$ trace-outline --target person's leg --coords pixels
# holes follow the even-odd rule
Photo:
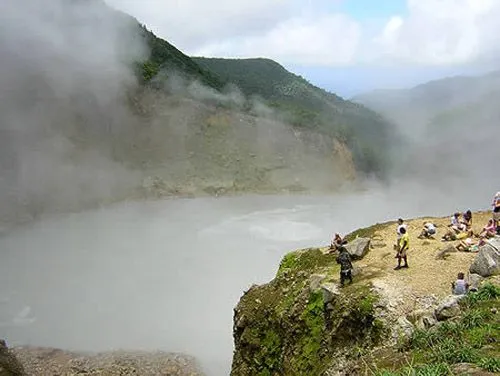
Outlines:
[[[351,285],[353,281],[352,276],[352,272],[353,271],[349,270],[347,277],[349,281],[349,282]]]
[[[340,283],[341,287],[343,287],[345,282],[345,275],[343,271],[341,269],[340,274]]]
[[[401,255],[399,254],[397,255],[398,263],[398,265],[393,269],[397,270],[401,268]]]
[[[403,257],[404,263],[403,268],[407,268],[409,267],[408,264],[407,259],[407,255],[404,255]]]

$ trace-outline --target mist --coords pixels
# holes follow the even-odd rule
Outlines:
[[[431,214],[446,215],[457,208],[485,209],[489,200],[488,192],[479,192],[474,197],[452,196],[443,191],[430,192],[434,200],[416,194],[404,186],[399,189],[371,189],[361,194],[329,196],[245,196],[230,198],[208,198],[168,200],[160,202],[120,204],[98,210],[46,220],[15,231],[1,238],[2,260],[0,267],[0,334],[13,345],[33,344],[82,351],[104,351],[112,349],[183,351],[196,357],[208,376],[229,374],[232,353],[232,321],[233,309],[242,293],[254,283],[264,283],[272,279],[284,253],[297,248],[327,245],[334,232],[346,233],[360,227],[383,221]]]
[[[131,31],[134,19],[111,11],[100,0],[88,1],[6,1],[0,3],[0,53],[2,60],[0,67],[0,148],[1,152],[0,207],[4,223],[24,221],[39,217],[40,213],[60,210],[76,210],[94,204],[98,198],[105,201],[125,196],[137,178],[133,172],[113,158],[113,151],[99,146],[107,140],[119,138],[136,121],[122,100],[128,88],[136,84],[130,64],[142,58],[147,52]]]

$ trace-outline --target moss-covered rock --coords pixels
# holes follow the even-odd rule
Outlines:
[[[334,256],[313,248],[294,252],[285,256],[280,265],[276,278],[269,283],[261,286],[252,286],[242,297],[234,312],[234,333],[235,347],[231,375],[321,375],[337,363],[340,357],[345,358],[377,343],[385,329],[375,317],[374,306],[378,299],[367,282],[356,282],[333,295],[326,302],[320,285],[336,280],[339,269]]]

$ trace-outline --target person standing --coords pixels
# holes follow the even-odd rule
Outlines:
[[[493,205],[492,216],[495,226],[497,229],[500,225],[500,191],[498,192],[497,192],[493,200],[492,207]]]
[[[399,251],[400,245],[399,245],[402,234],[401,229],[405,229],[405,231],[407,230],[407,226],[402,218],[399,218],[398,221],[398,225],[396,230],[397,234],[397,239],[395,247],[395,249]]]
[[[352,267],[351,257],[349,253],[345,247],[341,246],[339,249],[339,254],[336,259],[336,262],[341,265],[340,274],[340,284],[342,288],[344,285],[346,280],[349,280],[350,283],[352,283],[352,271],[353,265]]]
[[[405,227],[400,229],[402,235],[399,241],[399,249],[397,254],[396,257],[398,260],[398,265],[393,269],[398,270],[402,268],[408,268],[407,255],[407,254],[409,247],[409,236]],[[401,266],[401,261],[403,260],[405,264]]]

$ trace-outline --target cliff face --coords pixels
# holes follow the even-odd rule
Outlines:
[[[308,249],[289,254],[283,260],[275,279],[266,285],[252,287],[244,294],[235,310],[234,323],[235,354],[233,360],[231,375],[320,375],[340,363],[348,361],[351,354],[378,343],[384,332],[383,322],[375,318],[375,314],[378,297],[367,282],[348,286],[340,293],[332,281],[337,277],[338,271],[334,255],[326,254],[319,249]]]
[[[310,248],[289,253],[283,258],[275,278],[269,283],[259,286],[255,285],[245,292],[235,309],[233,331],[235,346],[231,376],[268,375],[382,375],[386,376],[419,375],[457,375],[474,374],[489,375],[488,371],[500,372],[499,354],[500,320],[500,279],[487,269],[479,274],[471,267],[489,258],[498,263],[500,238],[490,240],[476,252],[460,252],[456,250],[459,240],[444,244],[439,239],[448,229],[448,218],[421,218],[406,221],[410,237],[409,269],[395,270],[393,243],[395,239],[395,222],[380,224],[347,235],[349,251],[358,254],[353,268],[354,282],[342,288],[338,287],[339,271],[335,254],[330,254],[326,248]],[[464,272],[475,292],[469,293],[465,300],[450,295],[450,283],[456,280],[458,272]],[[434,239],[418,239],[423,221],[431,221],[437,225],[438,233]],[[478,234],[491,213],[475,213],[473,231]],[[370,250],[359,253],[359,244],[368,244]],[[471,317],[482,317],[472,324]],[[459,343],[460,352],[456,348],[452,343]],[[471,373],[476,367],[481,373]]]

